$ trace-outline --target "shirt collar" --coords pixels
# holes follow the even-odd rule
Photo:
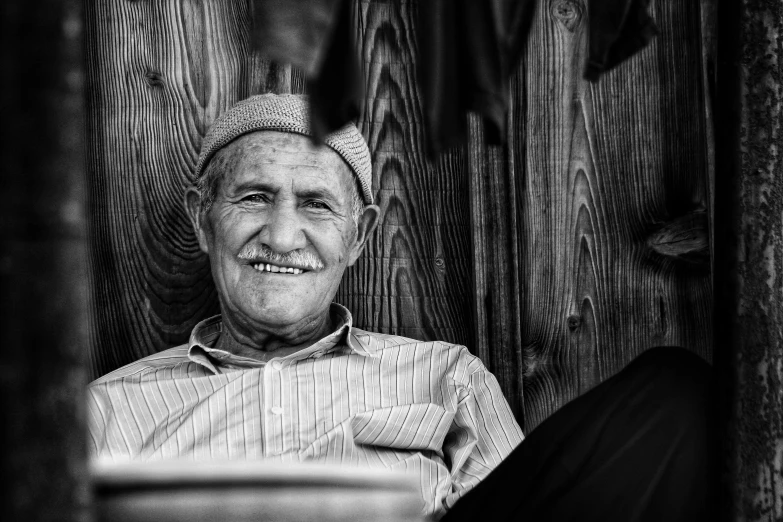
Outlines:
[[[216,315],[200,322],[195,326],[191,334],[188,346],[188,358],[193,362],[205,367],[215,374],[219,374],[225,369],[260,368],[268,363],[213,348],[223,329],[223,325],[221,315]],[[286,362],[318,357],[336,350],[342,347],[347,347],[351,352],[364,356],[371,356],[371,346],[365,336],[352,335],[352,315],[348,309],[337,303],[331,303],[330,312],[337,325],[335,330],[309,347],[287,356],[273,359]]]

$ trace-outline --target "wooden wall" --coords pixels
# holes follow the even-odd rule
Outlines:
[[[586,8],[583,0],[541,1],[526,54],[512,81],[509,120],[510,141],[506,147],[486,147],[478,120],[471,119],[471,143],[431,164],[424,156],[421,107],[416,84],[415,0],[353,0],[358,51],[365,71],[367,101],[360,125],[373,153],[375,191],[383,219],[362,260],[347,275],[337,298],[353,311],[358,325],[366,329],[467,344],[495,372],[518,418],[528,432],[562,404],[619,370],[638,353],[657,344],[683,344],[709,359],[711,301],[707,249],[708,161],[699,3],[652,1],[652,12],[663,32],[648,49],[592,86],[581,79],[586,35]],[[110,0],[88,4],[91,261],[95,305],[91,345],[94,376],[185,340],[196,321],[218,311],[205,257],[200,254],[181,205],[181,194],[191,178],[201,140],[210,123],[235,101],[259,92],[303,92],[303,79],[295,70],[263,61],[249,50],[249,13],[247,1],[165,0],[157,1]]]
[[[701,17],[698,3],[684,0],[651,2],[651,12],[662,32],[650,46],[593,85],[579,77],[585,60],[586,12],[584,2],[563,0],[541,3],[523,68],[525,79],[515,92],[523,109],[512,121],[522,139],[519,161],[526,173],[517,185],[520,195],[521,292],[526,426],[535,425],[561,405],[621,369],[632,357],[655,345],[684,345],[709,359],[711,299],[707,242],[708,173],[705,106],[702,93]]]

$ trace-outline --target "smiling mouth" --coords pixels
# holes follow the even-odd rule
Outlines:
[[[256,270],[261,272],[265,272],[285,274],[298,275],[309,271],[307,270],[291,267],[279,266],[267,263],[259,263],[250,265]]]

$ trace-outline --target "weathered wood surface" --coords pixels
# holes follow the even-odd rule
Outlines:
[[[87,382],[87,313],[86,226],[84,202],[84,126],[81,2],[48,0],[34,3],[12,0],[0,3],[0,60],[3,65],[3,80],[0,84],[0,155],[2,159],[0,221],[0,319],[3,339],[0,349],[0,519],[9,522],[66,522],[87,520],[88,498],[83,390]]]
[[[708,359],[711,347],[710,326],[711,295],[708,256],[694,262],[681,259],[705,250],[707,229],[693,229],[693,223],[706,228],[707,169],[702,84],[700,17],[698,2],[653,2],[650,9],[662,33],[646,49],[592,85],[582,79],[586,31],[586,4],[579,0],[541,2],[523,65],[526,81],[512,94],[525,105],[524,116],[512,122],[526,142],[517,145],[524,170],[521,204],[521,295],[524,366],[525,427],[528,431],[569,400],[620,370],[635,356],[654,345],[684,345]],[[681,252],[665,239],[684,235],[690,246]]]
[[[781,134],[783,130],[783,5],[777,2],[755,2],[747,0],[723,5],[719,11],[718,52],[719,59],[716,134],[717,167],[715,191],[715,214],[716,361],[722,384],[723,413],[727,423],[727,443],[724,448],[729,458],[724,494],[726,521],[783,521],[783,327],[783,169],[780,156]]]
[[[191,181],[202,139],[211,122],[235,102],[258,92],[287,92],[302,88],[302,80],[287,67],[264,62],[250,52],[248,3],[243,1],[210,2],[192,1],[135,2],[116,0],[87,3],[88,59],[90,252],[94,297],[91,342],[94,377],[139,358],[186,341],[194,323],[219,310],[206,258],[199,250],[181,200],[184,189]]]
[[[91,257],[95,280],[95,319],[92,330],[93,371],[96,376],[136,359],[185,341],[195,322],[218,311],[206,258],[199,251],[181,205],[181,194],[191,178],[203,135],[211,122],[237,100],[259,92],[303,92],[305,83],[297,71],[266,62],[251,53],[249,43],[250,20],[247,2],[199,2],[193,1],[133,2],[116,0],[90,4],[87,15],[90,32],[90,149]],[[465,155],[458,151],[432,166],[424,159],[420,109],[415,82],[415,46],[412,40],[415,2],[355,2],[359,51],[366,74],[367,106],[360,124],[374,157],[374,192],[382,211],[382,222],[361,260],[348,273],[337,297],[353,311],[358,327],[424,339],[440,339],[472,345],[470,222]]]
[[[509,125],[509,144],[504,147],[485,145],[483,137],[483,123],[475,115],[471,115],[469,130],[471,138],[468,148],[470,172],[470,190],[472,225],[473,279],[473,318],[475,334],[471,347],[474,352],[496,376],[519,422],[523,423],[526,414],[523,393],[521,309],[520,305],[521,295],[524,291],[523,276],[520,271],[520,208],[517,186],[519,173],[525,171],[516,164],[515,150],[524,143],[513,125]],[[512,100],[509,115],[511,121],[517,113],[517,100]],[[513,86],[517,85],[520,78],[514,78]]]
[[[363,327],[419,339],[440,339],[466,344],[471,342],[470,299],[470,217],[467,194],[467,167],[464,155],[458,152],[446,156],[434,165],[425,159],[421,107],[416,85],[415,2],[376,2],[363,0],[358,3],[358,45],[366,79],[366,105],[360,127],[368,142],[373,160],[373,191],[382,213],[380,224],[361,259],[347,274],[338,296],[355,314],[356,323]]]
[[[709,268],[705,260],[707,177],[699,4],[654,2],[653,15],[664,30],[648,49],[592,86],[581,80],[586,18],[583,0],[541,1],[527,53],[512,83],[508,147],[486,148],[478,121],[471,120],[471,142],[465,150],[453,150],[432,164],[424,156],[421,110],[417,87],[416,1],[353,0],[358,51],[365,75],[366,107],[359,124],[373,153],[375,193],[383,218],[363,257],[347,274],[337,297],[353,311],[358,327],[428,340],[439,339],[468,345],[495,374],[527,432],[563,404],[614,373],[644,349],[661,344],[682,344],[709,358]],[[304,81],[294,70],[262,61],[249,51],[247,2],[132,2],[115,0],[88,8],[90,35],[91,235],[96,302],[92,338],[96,376],[142,356],[185,341],[194,323],[218,309],[205,257],[199,253],[179,202],[191,174],[201,140],[210,122],[235,101],[258,92],[302,92]]]

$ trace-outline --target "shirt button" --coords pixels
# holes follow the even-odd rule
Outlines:
[[[271,368],[276,371],[279,371],[282,367],[282,362],[281,362],[277,360],[271,362]]]
[[[281,407],[277,406],[271,408],[271,413],[275,415],[281,415],[284,411],[285,410]]]

